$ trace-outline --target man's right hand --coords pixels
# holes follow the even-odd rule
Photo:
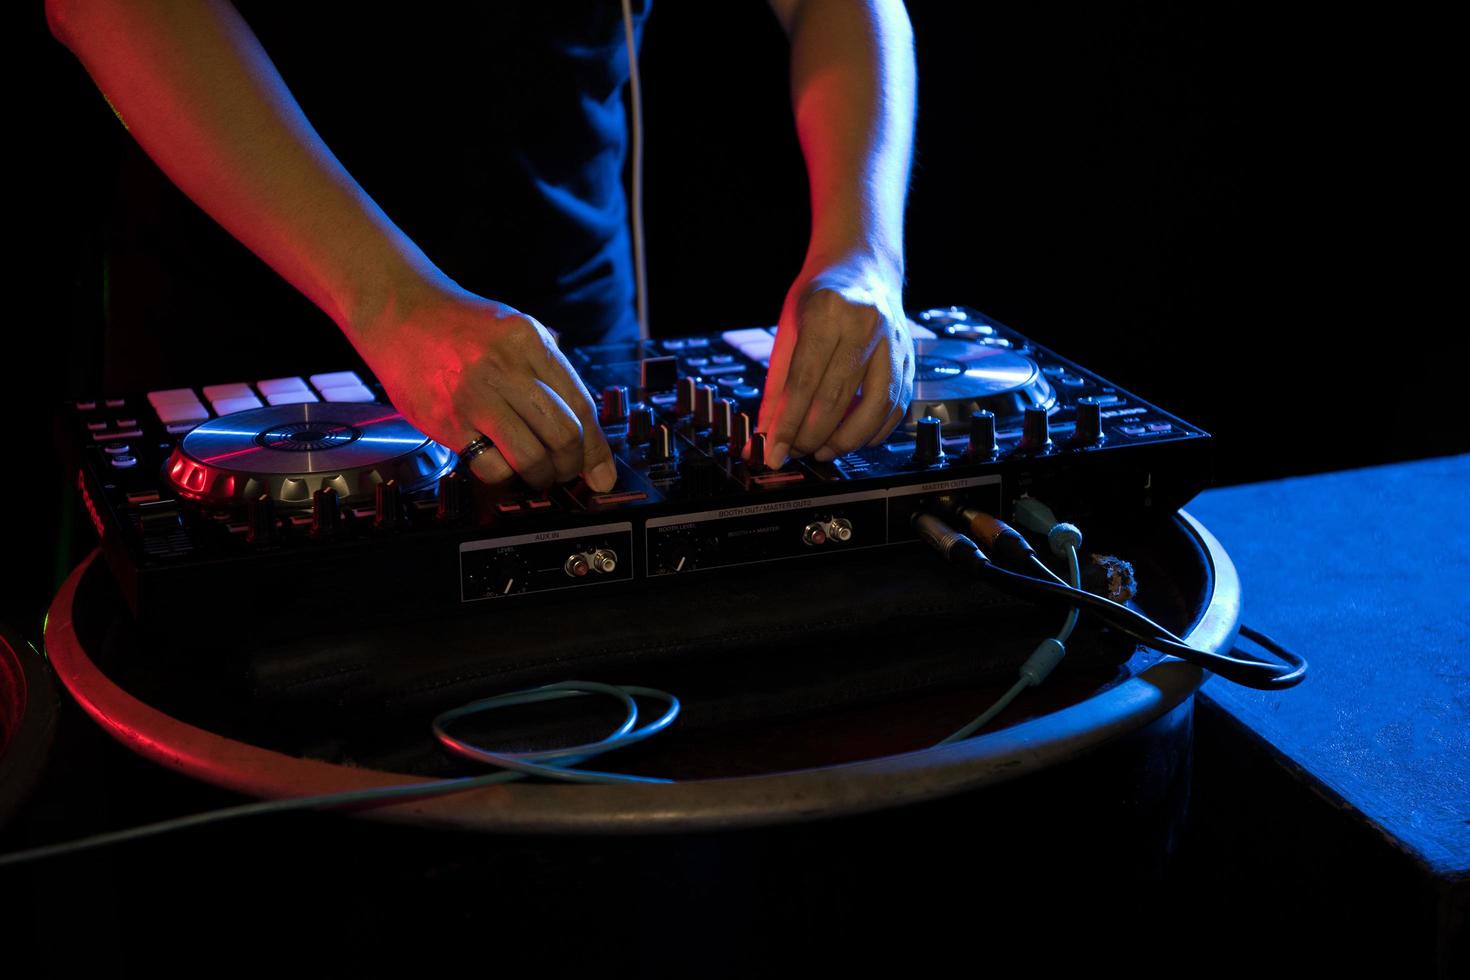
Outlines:
[[[368,328],[355,332],[352,340],[398,410],[424,434],[457,452],[484,433],[496,447],[477,456],[470,465],[477,478],[501,486],[518,474],[527,484],[542,489],[584,474],[590,487],[600,492],[612,489],[616,481],[616,465],[600,426],[592,398],[544,325],[516,310],[447,284],[434,284],[409,301],[395,303]]]

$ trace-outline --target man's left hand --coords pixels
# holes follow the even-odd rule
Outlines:
[[[914,387],[915,351],[902,306],[900,278],[876,259],[848,258],[803,271],[789,291],[784,304],[768,374],[758,429],[768,435],[767,464],[778,468],[789,456],[812,455],[824,462],[864,446],[880,444],[904,417]]]

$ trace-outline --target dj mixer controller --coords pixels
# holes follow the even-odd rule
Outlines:
[[[825,462],[803,457],[776,468],[765,465],[765,436],[754,429],[776,330],[759,328],[569,350],[568,358],[598,400],[602,425],[616,457],[619,481],[609,493],[593,492],[582,480],[543,492],[489,489],[469,474],[454,450],[426,438],[395,410],[376,380],[351,371],[251,381],[231,378],[202,386],[77,400],[58,417],[58,434],[85,509],[134,614],[140,622],[181,621],[226,603],[248,620],[264,609],[309,615],[487,608],[544,593],[568,599],[587,589],[652,588],[670,579],[774,562],[798,562],[915,542],[912,515],[946,495],[1005,517],[1023,495],[1039,496],[1067,520],[1140,521],[1171,514],[1210,482],[1209,435],[973,310],[953,307],[920,312],[910,319],[918,357],[915,391],[906,419],[884,443]]]

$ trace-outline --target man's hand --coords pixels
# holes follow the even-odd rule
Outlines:
[[[791,288],[784,304],[767,379],[759,426],[769,437],[768,465],[781,466],[789,455],[812,455],[824,462],[861,447],[880,443],[901,421],[912,393],[915,365],[914,347],[902,308],[898,275],[884,270],[881,262],[850,258],[804,271]]]
[[[598,422],[592,399],[545,327],[529,316],[461,289],[436,284],[356,335],[354,343],[406,419],[429,437],[458,452],[483,432],[496,446],[474,458],[470,468],[486,483],[503,484],[516,475],[539,489],[585,474],[590,487],[600,492],[611,489],[617,480],[614,460]]]
[[[913,344],[901,306],[903,270],[903,211],[913,140],[915,77],[912,30],[901,0],[770,0],[791,42],[791,101],[808,174],[812,221],[806,261],[784,304],[761,414],[770,464],[781,465],[788,453],[813,453],[822,461],[883,439],[901,420],[912,390],[915,362]]]

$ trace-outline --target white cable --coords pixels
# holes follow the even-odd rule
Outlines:
[[[1066,655],[1065,643],[1071,636],[1078,620],[1079,611],[1074,605],[1069,610],[1063,625],[1056,637],[1044,640],[1020,667],[1020,679],[980,716],[936,744],[946,745],[967,739],[1001,713],[1025,688],[1041,684]],[[1073,525],[1060,522],[1045,504],[1028,497],[1019,502],[1014,511],[1019,522],[1031,529],[1046,533],[1052,552],[1067,559],[1069,580],[1073,589],[1081,590],[1080,564],[1077,551],[1082,541],[1081,531]]]
[[[631,98],[632,136],[631,215],[635,276],[637,311],[640,339],[649,340],[648,304],[642,194],[643,174],[643,138],[640,79],[631,6],[631,0],[621,0],[629,63]]]

